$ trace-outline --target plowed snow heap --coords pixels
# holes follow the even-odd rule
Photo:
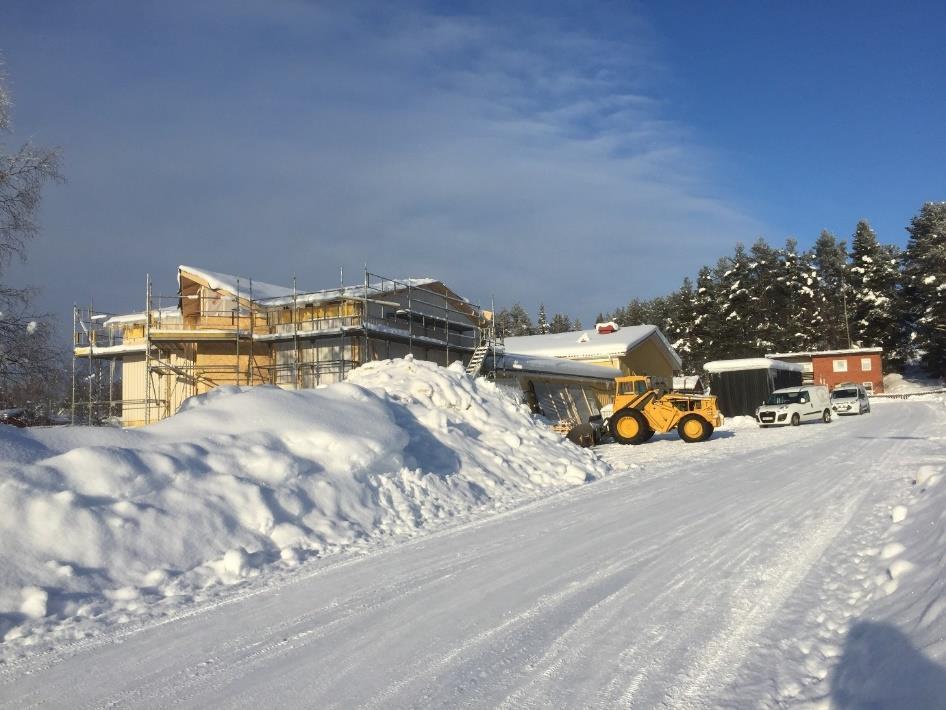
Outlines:
[[[376,538],[408,535],[439,520],[471,515],[473,510],[498,509],[606,474],[606,464],[537,423],[528,412],[485,381],[471,381],[458,366],[446,368],[409,359],[372,363],[352,372],[348,382],[321,389],[289,392],[272,387],[218,389],[190,400],[178,415],[142,430],[71,428],[22,430],[0,426],[0,637],[39,641],[43,630],[57,635],[80,632],[94,616],[102,620],[149,615],[221,590],[219,583],[235,583],[269,565],[271,569]]]

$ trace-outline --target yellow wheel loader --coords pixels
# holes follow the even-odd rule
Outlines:
[[[618,443],[636,445],[646,442],[656,433],[666,433],[675,428],[686,443],[700,442],[708,439],[716,427],[722,426],[723,418],[717,407],[716,397],[678,394],[673,392],[664,394],[656,388],[650,377],[633,375],[616,378],[615,398],[611,411],[602,410],[604,427]]]

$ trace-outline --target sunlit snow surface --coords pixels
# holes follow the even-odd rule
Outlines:
[[[142,430],[67,428],[22,430],[0,426],[0,637],[4,637],[3,652],[97,632],[97,626],[175,612],[176,608],[219,594],[218,587],[240,583],[269,567],[295,566],[315,555],[324,555],[380,539],[400,538],[482,509],[495,510],[607,474],[607,465],[545,427],[490,383],[470,380],[459,366],[449,369],[409,359],[367,365],[351,375],[348,382],[321,389],[290,392],[274,388],[221,388],[188,401],[178,415]]]
[[[558,448],[563,443],[534,431],[531,419],[512,407],[504,430],[454,416],[483,393],[454,374],[435,371],[468,394],[454,399],[451,387],[402,387],[398,373],[379,365],[370,390],[398,392],[396,396],[365,393],[364,405],[412,402],[413,419],[362,427],[361,434],[420,460],[436,452],[439,467],[451,458],[445,451],[477,450],[482,473],[459,476],[486,489],[490,475],[498,477],[487,501],[468,490],[442,519],[394,517],[414,538],[369,532],[336,542],[332,554],[289,563],[262,561],[222,548],[210,555],[209,586],[179,602],[114,590],[100,622],[31,620],[16,625],[32,635],[4,643],[7,663],[0,667],[0,706],[231,707],[632,707],[649,708],[782,707],[940,708],[946,695],[946,580],[942,550],[946,549],[946,406],[942,398],[875,403],[870,415],[779,429],[758,429],[750,418],[733,419],[708,442],[687,445],[670,433],[639,447],[602,446],[593,454]],[[50,609],[54,595],[18,574],[19,618]],[[538,482],[521,461],[558,461],[568,451],[575,463]],[[150,611],[121,625],[114,614],[123,605],[168,609],[168,622],[159,624]],[[414,428],[414,419],[445,448],[425,438],[414,449],[395,433]],[[70,642],[56,629],[92,627],[97,636]],[[23,440],[19,457],[47,456]],[[487,452],[498,447],[503,461],[491,469]],[[283,412],[289,421],[302,413],[290,407]],[[242,395],[221,395],[220,402],[239,401]],[[433,411],[446,411],[447,427]]]

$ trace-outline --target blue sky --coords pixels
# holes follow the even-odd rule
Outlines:
[[[906,225],[924,201],[946,199],[946,141],[943,136],[946,4],[772,3],[606,2],[597,3],[35,2],[7,0],[0,29],[0,46],[16,103],[14,143],[27,139],[62,147],[67,184],[48,189],[42,213],[43,235],[30,246],[29,262],[8,269],[7,278],[43,287],[40,306],[65,317],[75,300],[118,311],[143,307],[145,273],[154,274],[160,291],[173,293],[176,264],[186,263],[271,281],[317,289],[336,285],[340,265],[352,279],[363,264],[388,276],[437,276],[475,302],[522,303],[534,314],[539,302],[589,322],[598,311],[674,290],[686,275],[760,236],[776,244],[791,236],[808,246],[824,227],[848,238],[859,218],[869,218],[883,241],[904,244]]]

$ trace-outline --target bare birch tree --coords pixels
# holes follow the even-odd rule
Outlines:
[[[7,145],[6,137],[12,134],[12,101],[5,77],[0,70],[0,407],[23,404],[23,399],[45,392],[58,378],[62,364],[61,354],[51,345],[49,319],[32,312],[32,305],[35,289],[17,288],[5,282],[4,273],[14,259],[25,260],[27,244],[39,233],[37,216],[43,186],[50,181],[61,182],[59,150],[36,147],[30,141],[14,149]]]

